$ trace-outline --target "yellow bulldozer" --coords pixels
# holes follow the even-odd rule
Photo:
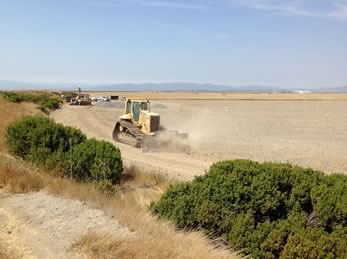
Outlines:
[[[188,134],[183,133],[183,134],[176,131],[169,131],[160,125],[160,115],[156,113],[151,112],[150,107],[150,101],[143,99],[123,99],[125,105],[124,110],[124,114],[120,116],[114,128],[112,136],[116,142],[122,142],[138,148],[142,148],[142,152],[157,151],[162,151],[185,152],[189,151]]]

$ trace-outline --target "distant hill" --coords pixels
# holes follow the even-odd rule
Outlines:
[[[151,83],[135,84],[131,83],[117,84],[89,85],[81,85],[82,90],[89,91],[163,91],[170,92],[179,91],[186,92],[190,91],[197,92],[251,92],[255,93],[280,92],[291,92],[300,89],[296,87],[290,88],[285,88],[261,86],[252,85],[246,86],[232,86],[216,84],[206,83],[173,82],[171,83]],[[0,90],[38,90],[42,89],[57,90],[76,90],[76,84],[41,84],[31,83],[0,80]],[[310,91],[317,92],[347,92],[347,86],[342,87],[309,89]]]
[[[320,90],[323,92],[336,92],[347,93],[347,86],[342,87],[328,88],[321,88]]]
[[[283,91],[283,89],[270,87],[256,86],[252,86],[236,87],[223,85],[204,83],[206,84],[196,83],[174,82],[172,83],[153,83],[135,84],[131,83],[117,84],[93,85],[89,85],[87,86],[81,85],[82,90],[97,91],[169,91],[188,91],[211,92],[262,92]],[[39,84],[31,83],[0,80],[0,90],[29,90],[49,89],[56,90],[75,90],[76,87],[75,84],[68,85],[48,84]]]
[[[84,88],[87,89],[97,91],[168,91],[166,92],[175,91],[180,91],[184,92],[186,91],[209,92],[264,92],[283,91],[284,89],[272,87],[254,86],[249,86],[239,87],[206,83],[205,84],[197,83],[175,82],[173,83],[156,83],[134,84],[129,83],[127,84],[122,84],[102,85],[86,87]]]

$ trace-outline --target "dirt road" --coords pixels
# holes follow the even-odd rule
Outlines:
[[[157,100],[152,102],[153,110],[161,114],[161,121],[163,125],[170,129],[189,133],[192,152],[186,153],[143,153],[139,150],[126,145],[115,143],[121,150],[125,163],[134,163],[142,167],[155,170],[183,180],[190,179],[195,175],[203,174],[214,161],[240,158],[261,161],[276,161],[289,162],[322,170],[326,172],[347,172],[347,102],[343,100],[332,101],[328,100],[321,101],[317,100],[216,100]],[[78,107],[66,106],[52,113],[52,117],[57,121],[67,125],[78,127],[90,137],[112,141],[111,136],[115,121],[122,112],[119,105],[115,107]]]
[[[107,216],[100,210],[90,208],[79,201],[54,197],[42,192],[26,194],[15,194],[13,195],[0,192],[0,240],[7,247],[11,248],[11,253],[16,258],[84,258],[79,254],[75,253],[71,248],[73,243],[89,231],[96,231],[100,233],[110,233],[119,235],[120,238],[128,238],[131,234],[127,229],[119,225],[116,220]]]

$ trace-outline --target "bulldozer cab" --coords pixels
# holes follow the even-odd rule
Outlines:
[[[126,102],[124,116],[126,116],[134,123],[139,123],[140,115],[141,111],[146,111],[150,112],[150,104],[148,100],[138,100],[126,99]],[[130,118],[129,116],[130,114]]]

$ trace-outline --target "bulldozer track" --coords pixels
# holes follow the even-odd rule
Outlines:
[[[113,132],[113,139],[118,142],[122,142],[136,147],[141,147],[143,135],[144,135],[138,127],[133,124],[126,121],[121,120],[117,121],[117,122]],[[122,129],[119,128],[122,127]]]

